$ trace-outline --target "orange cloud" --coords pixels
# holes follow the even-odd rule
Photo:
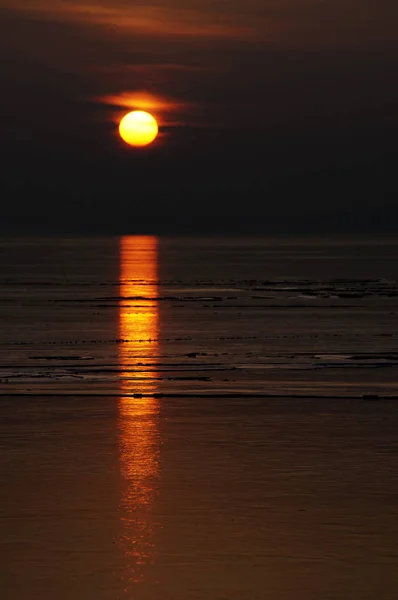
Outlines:
[[[96,99],[102,103],[120,109],[112,118],[113,122],[118,122],[122,113],[126,110],[143,110],[148,111],[155,116],[159,124],[170,126],[181,125],[183,122],[182,118],[183,114],[193,110],[195,105],[178,102],[174,100],[145,92],[122,92],[117,94],[112,94]]]
[[[119,34],[135,32],[140,35],[153,35],[161,37],[201,37],[219,39],[244,39],[250,37],[252,33],[251,28],[238,23],[232,16],[225,18],[225,14],[219,14],[199,7],[194,9],[176,6],[164,6],[160,4],[125,4],[117,0],[112,3],[108,0],[101,3],[95,2],[68,2],[61,0],[39,0],[31,2],[24,0],[16,0],[11,8],[33,14],[38,14],[42,17],[73,22],[84,23],[103,26],[117,29]]]
[[[85,27],[97,27],[101,29],[101,36],[119,42],[143,39],[185,41],[203,46],[209,41],[232,42],[236,44],[247,42],[276,44],[285,47],[312,47],[362,45],[384,41],[396,42],[397,0],[385,0],[381,3],[361,0],[188,0],[78,0],[0,0],[0,6],[43,21],[56,21]]]
[[[156,96],[146,92],[120,92],[122,93],[107,96],[101,99],[106,103],[111,105],[134,109],[145,110],[156,110],[168,112],[179,109],[182,105],[170,100]]]

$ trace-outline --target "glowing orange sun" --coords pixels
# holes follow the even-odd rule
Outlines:
[[[154,141],[158,134],[158,125],[156,120],[150,113],[139,110],[135,110],[125,115],[121,120],[119,126],[119,133],[122,139],[128,144],[132,146],[144,146],[148,145]]]

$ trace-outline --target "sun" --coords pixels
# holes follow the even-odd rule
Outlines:
[[[156,120],[150,113],[140,110],[136,110],[126,114],[121,120],[119,126],[119,133],[124,142],[132,146],[145,146],[151,144],[156,138],[158,134],[158,125]]]

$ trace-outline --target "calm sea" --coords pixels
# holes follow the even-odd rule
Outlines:
[[[3,238],[0,242],[0,540],[1,556],[0,595],[7,600],[264,600],[396,600],[398,587],[398,328],[398,240],[269,239],[265,238],[161,238],[145,236],[114,238]]]

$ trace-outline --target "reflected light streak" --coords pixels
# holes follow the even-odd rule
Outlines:
[[[145,579],[145,569],[154,561],[154,522],[152,514],[152,505],[157,492],[159,449],[158,414],[160,401],[152,396],[157,390],[155,365],[158,361],[158,340],[157,263],[158,245],[156,236],[124,236],[120,242],[120,291],[119,336],[121,340],[119,354],[121,398],[119,402],[120,430],[120,465],[123,484],[121,506],[123,531],[122,544],[126,561],[125,588]],[[137,395],[126,398],[125,394]]]

